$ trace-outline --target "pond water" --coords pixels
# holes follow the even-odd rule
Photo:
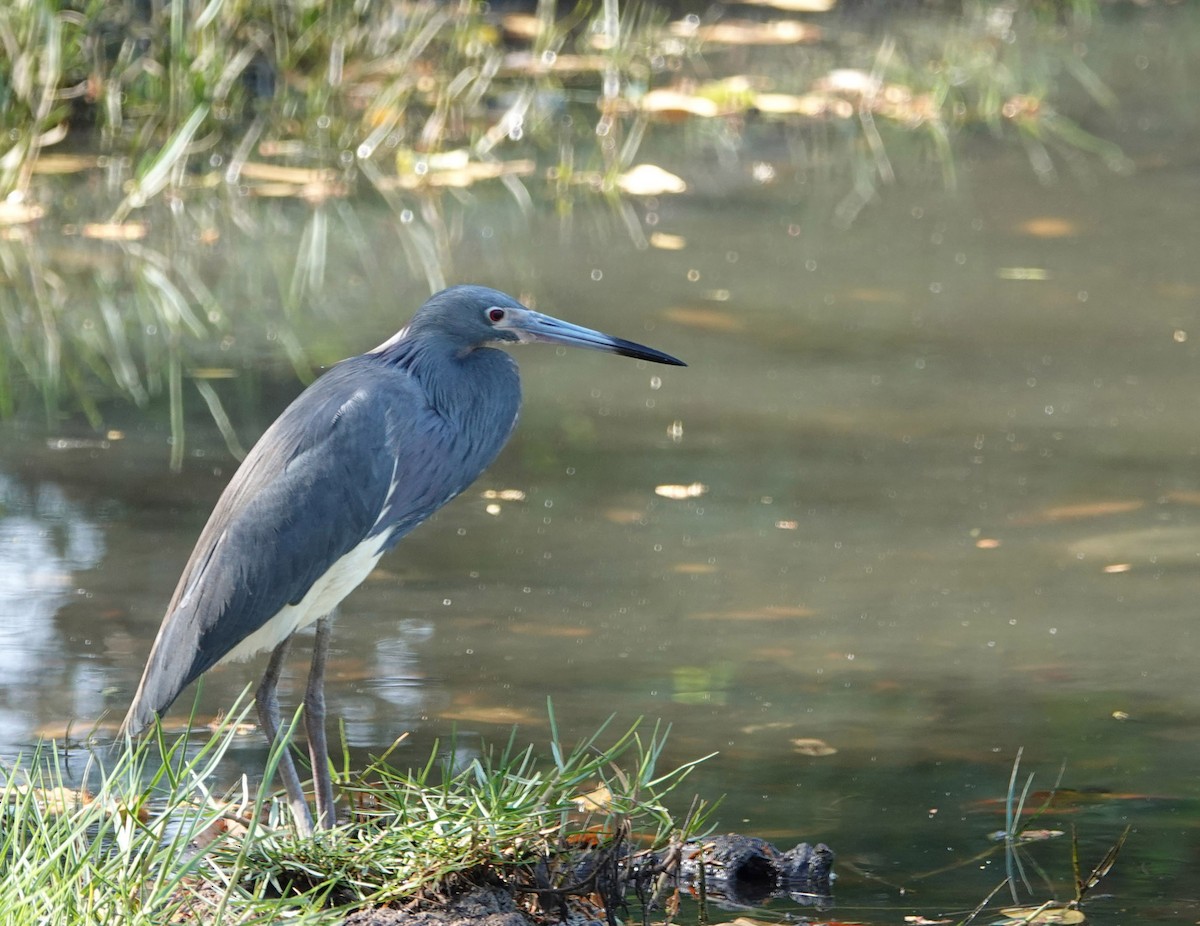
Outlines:
[[[535,298],[539,309],[664,349],[688,361],[685,370],[539,347],[519,349],[526,403],[514,440],[483,479],[404,542],[345,604],[336,625],[327,694],[358,762],[409,732],[403,751],[419,762],[439,736],[546,739],[548,697],[567,739],[642,716],[671,723],[670,760],[719,752],[694,773],[686,790],[723,799],[720,826],[778,842],[825,841],[838,852],[837,918],[898,923],[907,914],[964,915],[1004,877],[1002,855],[976,859],[1003,824],[1003,800],[1018,749],[1036,790],[1065,789],[1038,826],[1077,832],[1086,869],[1133,825],[1117,864],[1087,908],[1093,922],[1173,922],[1200,916],[1200,688],[1195,684],[1200,573],[1200,177],[1195,16],[1181,11],[1096,28],[1088,58],[1120,100],[1111,112],[1082,106],[1088,130],[1120,144],[1136,169],[1117,173],[1087,154],[1056,154],[1057,176],[1040,181],[1021,145],[981,135],[959,141],[956,189],[945,189],[938,165],[912,166],[907,181],[883,189],[848,225],[833,218],[843,190],[813,171],[789,172],[794,145],[770,124],[748,127],[721,158],[702,148],[646,153],[691,183],[688,194],[628,201],[638,234],[608,205],[579,204],[568,222],[538,202],[524,214],[506,192],[481,189],[446,205],[445,279],[479,282]],[[184,469],[170,473],[168,410],[105,406],[107,437],[73,420],[47,428],[25,417],[4,425],[0,459],[0,755],[123,715],[182,564],[235,463],[198,392],[187,389]],[[244,202],[233,219],[213,210],[221,241],[202,245],[161,224],[145,247],[194,263],[238,333],[211,356],[232,378],[211,380],[246,446],[301,387],[281,344],[300,344],[314,368],[371,347],[400,327],[429,289],[410,237],[387,206],[372,201]],[[122,285],[128,252],[65,238],[46,254]],[[198,695],[200,717],[214,716],[261,673],[261,660],[212,672]],[[1073,896],[1068,837],[1030,847],[1061,900]],[[258,773],[265,750],[250,736],[228,771]],[[308,666],[298,645],[281,694],[294,704]],[[305,269],[295,258],[317,238],[329,245],[326,263]],[[812,739],[837,751],[812,757],[795,741]],[[658,486],[696,486],[682,499],[655,492]],[[287,305],[299,286],[307,312]],[[182,724],[191,692],[173,710]]]

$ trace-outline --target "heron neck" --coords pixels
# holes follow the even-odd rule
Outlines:
[[[459,422],[484,417],[515,419],[520,403],[520,384],[515,361],[503,351],[487,347],[464,347],[460,340],[420,331],[419,336],[400,338],[377,354],[380,360],[407,373],[420,384],[432,407],[449,420]]]

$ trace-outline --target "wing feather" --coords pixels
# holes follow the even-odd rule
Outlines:
[[[124,726],[136,733],[157,713],[166,709],[182,689],[276,616],[286,605],[298,603],[329,567],[370,535],[391,488],[398,435],[394,423],[398,411],[423,399],[406,377],[345,362],[324,375],[289,407],[254,446],[219,500],[183,572],[160,629]]]

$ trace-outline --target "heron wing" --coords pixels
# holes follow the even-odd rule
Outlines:
[[[184,687],[274,618],[286,605],[299,603],[322,575],[363,541],[374,537],[384,507],[413,508],[396,493],[397,467],[405,444],[421,443],[424,397],[407,376],[358,362],[359,357],[333,368],[300,396],[266,432],[242,464],[218,502],[184,570],[157,637],[125,726],[134,731],[146,726],[153,713],[166,709]],[[404,476],[409,481],[402,494],[445,501],[437,469],[409,465]],[[409,530],[437,507],[409,513]],[[390,537],[379,536],[380,551]]]

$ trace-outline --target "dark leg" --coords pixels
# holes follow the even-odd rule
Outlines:
[[[281,722],[277,693],[277,685],[290,643],[290,637],[279,644],[272,652],[265,675],[256,691],[256,700],[261,726],[270,746],[274,748],[278,740]],[[289,802],[297,828],[302,835],[310,835],[312,831],[312,819],[289,747],[282,750],[277,769],[287,791]]]
[[[317,620],[312,662],[304,702],[304,715],[312,767],[317,813],[317,826],[328,829],[336,825],[336,816],[325,725],[326,715],[324,692],[324,676],[331,635],[331,619],[327,616]]]

